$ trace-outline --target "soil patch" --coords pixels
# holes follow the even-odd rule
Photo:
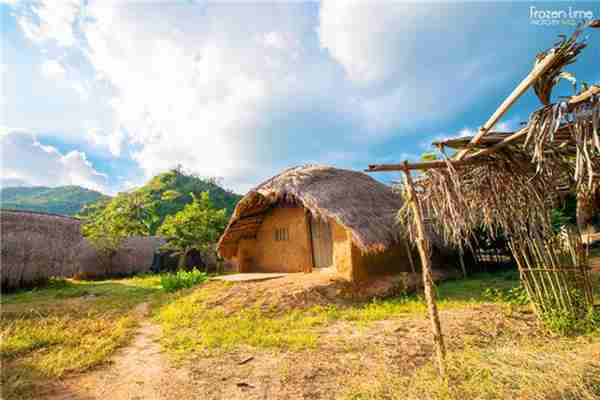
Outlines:
[[[377,322],[366,327],[358,327],[352,323],[341,321],[326,327],[321,331],[317,348],[298,351],[257,349],[248,347],[234,351],[203,355],[190,362],[190,369],[196,392],[201,398],[209,400],[227,399],[333,399],[339,397],[352,386],[380,381],[390,375],[409,375],[431,359],[433,351],[429,329],[429,320],[424,316],[408,315],[401,317]],[[537,332],[533,316],[529,314],[506,315],[498,306],[483,306],[470,309],[445,311],[440,314],[449,351],[468,345],[483,347],[494,345],[501,340],[514,340],[523,335],[530,335]]]
[[[162,353],[158,342],[161,332],[160,327],[145,319],[140,325],[131,344],[118,351],[107,366],[67,379],[51,389],[43,398],[55,400],[98,399],[124,400],[187,399],[197,398],[189,383],[190,377],[188,369],[180,367],[176,368],[170,364],[167,356]],[[144,303],[135,310],[145,316],[148,312],[148,305]]]
[[[206,284],[205,289],[215,288],[216,295],[207,302],[208,308],[221,307],[231,313],[247,308],[257,306],[265,311],[276,312],[283,312],[293,309],[303,309],[318,305],[346,305],[368,301],[374,298],[383,298],[416,291],[422,284],[421,275],[409,273],[379,277],[368,282],[355,284],[345,280],[332,273],[311,273],[307,274],[292,274],[272,280],[247,282],[239,282],[224,289],[221,282],[210,282]],[[456,278],[456,271],[433,271],[433,277],[436,282],[448,279]]]

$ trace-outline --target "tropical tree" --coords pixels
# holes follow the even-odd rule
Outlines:
[[[102,207],[95,208],[86,216],[82,231],[84,235],[103,255],[102,260],[109,263],[125,238],[129,236],[145,236],[154,230],[159,220],[154,204],[146,194],[133,192],[120,194]]]
[[[217,210],[212,204],[208,192],[202,192],[199,197],[192,194],[193,201],[176,214],[167,216],[157,232],[165,238],[167,242],[163,248],[172,251],[179,256],[179,268],[185,267],[185,263],[189,252],[194,249],[202,253],[215,253],[215,245],[219,237],[224,230],[227,222],[226,209]]]

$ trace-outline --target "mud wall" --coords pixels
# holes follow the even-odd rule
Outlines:
[[[257,233],[257,238],[255,242],[254,255],[254,270],[269,272],[307,272],[311,270],[312,262],[308,230],[304,209],[299,207],[274,208],[264,219]],[[275,229],[287,229],[288,235],[287,240],[276,240]]]
[[[230,260],[238,272],[310,272],[312,268],[312,256],[307,222],[304,209],[299,207],[288,207],[273,208],[265,217],[258,231],[255,239],[242,239],[238,242],[237,253]],[[287,240],[276,240],[275,229],[287,229]]]
[[[129,237],[124,240],[122,245],[113,257],[109,260],[105,259],[87,240],[83,239],[76,247],[76,255],[73,259],[73,264],[74,276],[81,279],[95,279],[107,277],[124,276],[150,272],[154,255],[165,242],[163,239],[156,237]]]
[[[330,224],[332,232],[333,252],[333,261],[334,267],[339,275],[345,279],[352,281],[353,279],[353,264],[351,249],[352,246],[349,234],[346,229],[333,220],[330,220]]]
[[[359,248],[352,244],[352,259],[353,271],[352,280],[358,282],[365,281],[373,277],[385,275],[396,274],[402,272],[411,272],[411,268],[406,249],[404,243],[399,243],[381,252],[362,253]],[[411,255],[415,264],[416,268],[421,268],[416,253]]]

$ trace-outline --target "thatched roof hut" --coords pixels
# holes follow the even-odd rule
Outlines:
[[[0,217],[2,232],[0,270],[2,288],[9,289],[33,285],[52,276],[61,277],[73,275],[72,263],[74,257],[73,248],[81,239],[80,227],[81,221],[74,218],[53,214],[15,210],[0,210]]]
[[[16,210],[0,210],[0,219],[2,231],[0,267],[1,285],[2,289],[13,289],[35,285],[52,277],[70,277],[93,278],[128,275],[150,272],[154,255],[166,241],[160,237],[127,237],[111,260],[105,258],[82,236],[81,229],[82,221],[75,218],[54,214]]]
[[[332,268],[350,280],[361,280],[376,271],[403,270],[410,266],[405,245],[401,243],[400,233],[395,221],[395,216],[402,203],[399,196],[389,187],[360,172],[346,170],[320,165],[309,165],[289,169],[257,186],[240,200],[228,225],[218,244],[220,254],[234,262],[240,272],[254,271],[307,272],[320,268]]]

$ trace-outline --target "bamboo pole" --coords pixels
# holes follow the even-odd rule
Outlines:
[[[436,297],[433,288],[433,282],[431,270],[430,250],[430,246],[424,226],[421,210],[412,179],[410,169],[407,167],[409,162],[405,162],[406,168],[403,170],[406,177],[406,187],[408,191],[408,201],[413,211],[414,221],[416,226],[417,246],[420,255],[422,266],[422,273],[425,297],[426,299],[436,353],[437,358],[438,370],[441,377],[445,376],[445,357],[446,353],[436,301]]]
[[[481,159],[468,159],[460,161],[448,160],[447,161],[443,160],[424,162],[408,164],[409,163],[397,164],[374,164],[369,166],[366,172],[395,171],[400,171],[420,169],[441,168],[447,167],[447,162],[451,163],[454,166],[470,165],[486,163],[495,160]]]
[[[412,273],[415,274],[416,274],[416,269],[413,258],[412,259],[412,254],[408,241],[404,241],[405,247],[409,261]]]
[[[594,85],[578,95],[571,97],[568,102],[569,106],[573,106],[579,103],[589,99],[591,97],[596,94],[600,94],[600,85]]]
[[[551,52],[545,56],[541,62],[539,62],[504,101],[480,129],[470,142],[474,144],[478,143],[481,138],[488,133],[488,132],[510,108],[535,82],[541,76],[551,67],[556,58],[557,54],[556,52]],[[462,160],[469,150],[465,149],[458,153],[455,159],[458,160]]]
[[[464,161],[470,160],[475,157],[488,155],[493,153],[514,142],[527,135],[528,127],[523,127],[518,131],[508,136],[504,139],[498,143],[488,148],[480,150],[469,156]]]

